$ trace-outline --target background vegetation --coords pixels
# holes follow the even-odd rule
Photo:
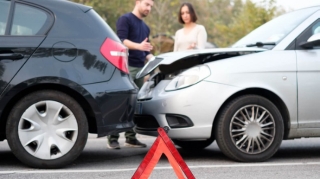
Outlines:
[[[276,0],[261,0],[259,4],[255,4],[250,0],[154,0],[154,6],[149,16],[144,20],[151,29],[151,37],[157,34],[166,34],[170,36],[174,35],[176,31],[183,27],[178,21],[178,11],[181,3],[185,2],[189,2],[194,5],[198,18],[198,23],[205,26],[208,34],[208,41],[215,44],[220,47],[226,47],[232,44],[254,29],[284,12],[285,11],[276,6]],[[123,14],[132,11],[136,0],[72,0],[80,3],[91,6],[104,18],[114,31],[116,31],[115,25],[118,18]]]

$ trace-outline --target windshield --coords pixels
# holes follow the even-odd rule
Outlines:
[[[312,14],[317,10],[320,8],[318,7],[311,7],[313,8],[308,8],[295,11],[285,14],[274,19],[257,28],[234,44],[232,47],[246,47],[247,45],[259,43],[269,43],[269,45],[263,46],[264,48],[271,49],[286,36],[308,17]]]

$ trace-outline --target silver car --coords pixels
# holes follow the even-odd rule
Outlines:
[[[237,161],[250,162],[257,162],[266,160],[274,155],[283,140],[305,137],[320,137],[320,131],[320,5],[295,11],[278,17],[259,27],[237,42],[230,48],[210,49],[168,53],[157,56],[144,67],[136,77],[140,78],[152,72],[153,74],[140,90],[135,111],[135,132],[146,135],[157,136],[156,128],[168,126],[168,134],[176,145],[186,149],[201,149],[206,147],[216,140],[221,151],[227,156]]]

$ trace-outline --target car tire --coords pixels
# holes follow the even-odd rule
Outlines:
[[[210,139],[198,141],[187,141],[175,139],[172,140],[174,143],[176,145],[182,148],[182,149],[189,150],[200,150],[205,148],[212,144],[214,141],[213,137],[212,139],[211,137]]]
[[[278,109],[272,102],[265,98],[257,95],[244,95],[246,96],[241,96],[234,99],[225,106],[219,116],[215,131],[215,135],[217,143],[221,151],[227,156],[237,161],[244,162],[259,162],[267,160],[275,154],[279,147],[282,141],[284,132],[284,126],[282,117]]]
[[[23,163],[32,167],[39,168],[60,168],[71,163],[79,156],[86,144],[88,135],[88,127],[86,115],[80,105],[71,97],[61,92],[53,90],[42,90],[27,95],[17,102],[11,111],[8,118],[6,126],[6,134],[8,143],[15,156]]]

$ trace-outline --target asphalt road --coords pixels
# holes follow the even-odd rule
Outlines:
[[[266,179],[301,178],[316,179],[320,178],[320,138],[311,138],[309,139],[300,139],[285,141],[282,143],[281,147],[274,157],[265,162],[259,163],[240,163],[230,160],[221,153],[215,142],[210,146],[204,150],[196,152],[185,151],[178,148],[178,150],[196,178],[203,179],[210,179],[217,178],[222,179],[226,178],[247,179]],[[91,135],[83,152],[77,160],[72,164],[62,169],[50,170],[42,170],[30,168],[24,165],[11,153],[6,141],[0,143],[0,179],[5,178],[19,178],[37,179],[66,178],[70,179],[74,178],[93,179],[99,178],[116,179],[128,179],[132,177],[135,171],[145,156],[150,147],[156,138],[151,137],[139,136],[140,140],[148,144],[148,148],[136,149],[123,147],[119,150],[111,150],[106,148],[106,138],[100,138],[98,139]],[[149,178],[156,179],[173,179],[177,178],[167,159],[163,156]],[[124,142],[124,138],[120,138],[121,146]]]

